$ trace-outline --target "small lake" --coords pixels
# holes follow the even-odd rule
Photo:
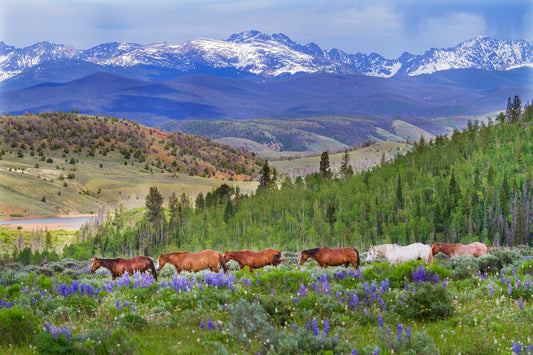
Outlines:
[[[88,221],[97,217],[93,216],[86,216],[84,217],[45,217],[37,218],[0,220],[0,225],[21,225],[29,224],[36,225],[37,228],[43,228],[47,225],[58,225],[61,230],[62,227],[67,228],[79,228]]]

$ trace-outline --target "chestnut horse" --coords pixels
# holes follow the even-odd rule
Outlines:
[[[406,262],[410,260],[422,260],[431,266],[433,259],[432,250],[430,246],[422,243],[414,243],[406,246],[401,246],[397,244],[384,244],[375,246],[371,246],[367,254],[367,263],[371,263],[375,258],[383,258],[388,262],[392,264],[398,264]]]
[[[143,272],[150,270],[155,280],[157,280],[157,275],[155,267],[153,262],[151,258],[143,256],[138,256],[133,258],[127,259],[118,258],[114,259],[98,259],[95,255],[94,257],[91,269],[92,274],[101,267],[107,268],[111,273],[112,278],[114,281],[116,277],[121,277],[126,271],[131,275],[136,271]]]
[[[180,251],[166,254],[161,254],[158,258],[158,265],[157,270],[159,271],[167,262],[175,266],[176,271],[178,274],[182,271],[196,272],[208,268],[218,274],[218,265],[221,265],[224,272],[228,272],[225,261],[221,254],[218,252],[210,250],[204,250],[197,253],[192,253]]]
[[[252,273],[254,268],[261,268],[267,265],[272,265],[276,266],[280,264],[285,259],[281,259],[281,252],[270,248],[268,248],[257,252],[254,252],[249,250],[235,251],[225,251],[223,256],[226,262],[233,260],[237,262],[242,270],[247,265]]]
[[[473,255],[474,257],[478,257],[489,253],[490,250],[487,244],[476,242],[466,245],[458,243],[452,244],[443,244],[435,242],[432,247],[432,254],[435,255],[441,252],[449,256],[458,255]]]
[[[338,249],[331,249],[328,247],[322,247],[313,249],[303,250],[301,253],[299,264],[302,265],[309,257],[317,261],[318,265],[325,268],[329,266],[334,266],[343,265],[347,268],[351,263],[357,270],[360,265],[360,253],[354,248],[347,247]]]

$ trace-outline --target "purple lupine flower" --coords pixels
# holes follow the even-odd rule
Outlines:
[[[216,329],[216,325],[212,322],[210,318],[208,318],[207,321],[207,326],[208,330],[212,331]]]
[[[202,321],[200,321],[200,326],[202,331],[205,331],[205,323]]]
[[[56,339],[57,341],[57,339],[59,335],[59,328],[58,328],[55,326],[52,327],[52,333],[55,341]]]
[[[384,324],[383,323],[383,317],[380,313],[378,316],[378,324],[381,329],[383,329]]]
[[[386,311],[387,308],[384,300],[380,298],[378,298],[378,302],[382,308],[383,311]]]
[[[527,354],[533,354],[533,344],[529,344],[531,345],[525,347],[526,353]]]
[[[405,332],[406,330],[406,335],[409,342],[411,339],[412,329],[410,327],[406,327]]]
[[[128,302],[125,300],[124,299],[123,306],[123,307],[127,307],[128,306]]]
[[[294,302],[297,303],[301,302],[300,301],[299,299],[295,298],[294,297]]]
[[[494,291],[493,284],[489,284],[489,294],[492,295],[493,295]]]
[[[326,336],[329,334],[330,327],[330,323],[329,319],[326,319],[324,325],[324,332]]]
[[[318,336],[320,332],[318,328],[317,322],[315,318],[314,317],[311,323],[312,325],[312,331],[314,336]]]
[[[36,299],[32,299],[33,306],[34,305],[38,302],[37,301]]]
[[[65,335],[67,342],[70,340],[71,335],[70,328],[69,326],[64,326],[66,327],[62,327],[60,331],[61,334]]]
[[[364,314],[370,319],[372,319],[372,317],[369,312],[368,312],[366,308],[364,310]]]
[[[257,286],[260,286],[261,281],[260,281],[259,277],[256,281]]]
[[[501,281],[502,287],[505,286],[506,282],[505,274],[503,268],[502,268],[500,272],[501,272]]]
[[[524,309],[523,300],[521,296],[518,301],[519,308],[523,311]]]
[[[51,329],[51,325],[48,321],[46,324],[45,322],[45,329],[47,333],[50,333]]]
[[[404,280],[404,285],[406,290],[409,290],[409,284],[405,281]]]
[[[366,283],[365,281],[364,286],[365,292],[367,295],[371,295],[372,294],[370,290],[370,287],[367,281]]]
[[[512,295],[512,285],[513,284],[509,283],[508,288],[508,294],[511,295]]]
[[[300,284],[299,288],[298,293],[297,293],[299,297],[305,297],[307,294],[307,290],[305,286],[306,285]]]
[[[292,327],[292,328],[296,333],[298,331],[298,327],[297,326],[293,324]]]
[[[520,355],[522,352],[522,343],[520,341],[516,342],[513,341],[512,350],[514,353]]]
[[[275,295],[275,290],[273,289],[271,289],[270,292],[271,295]]]
[[[377,346],[374,350],[374,355],[379,355],[379,349]]]
[[[121,304],[120,300],[117,300],[116,303],[116,307],[119,311],[121,308]]]
[[[445,289],[447,286],[447,279],[444,279],[443,281],[443,285],[442,285]]]
[[[403,326],[402,324],[398,324],[397,327],[397,337],[398,341],[401,341],[401,337],[403,330]]]
[[[355,349],[352,349],[351,355],[357,355],[357,349],[353,348]]]
[[[308,322],[306,322],[305,328],[309,331],[310,330],[310,326]]]

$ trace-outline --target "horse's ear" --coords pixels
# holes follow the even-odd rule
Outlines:
[[[97,258],[94,254],[93,259],[93,260],[97,260]]]

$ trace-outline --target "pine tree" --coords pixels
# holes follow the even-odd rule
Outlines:
[[[321,156],[320,163],[319,171],[324,180],[330,179],[331,175],[331,170],[330,166],[329,155],[327,151],[324,151]]]
[[[396,200],[398,208],[399,209],[401,209],[403,205],[403,192],[402,187],[401,176],[402,175],[398,174],[397,188],[396,193]]]
[[[262,168],[262,174],[260,178],[258,189],[259,190],[263,190],[271,187],[272,183],[271,172],[271,170],[268,163],[268,160],[266,160]]]
[[[153,224],[156,224],[163,216],[163,208],[162,206],[163,200],[162,196],[156,186],[150,187],[148,195],[146,197],[146,205],[145,203],[147,209],[146,214],[147,220]]]
[[[348,150],[345,150],[344,154],[341,161],[341,165],[339,173],[341,178],[346,179],[346,177],[350,174],[348,173],[349,169],[349,163],[350,157],[348,153]]]

